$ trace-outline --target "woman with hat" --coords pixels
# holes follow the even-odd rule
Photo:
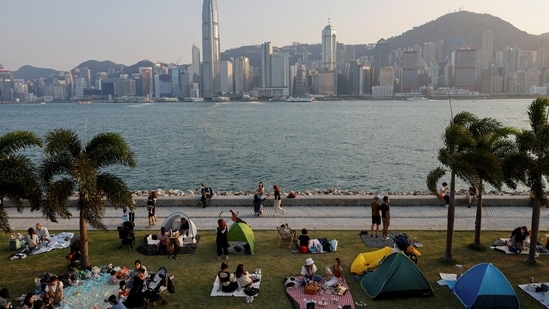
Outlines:
[[[305,262],[305,265],[303,265],[301,270],[301,274],[304,278],[304,281],[309,281],[313,280],[316,282],[320,282],[322,278],[321,276],[317,275],[316,276],[317,268],[313,259],[311,258],[307,258]]]

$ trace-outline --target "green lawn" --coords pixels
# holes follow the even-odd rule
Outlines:
[[[549,280],[546,275],[549,271],[548,256],[540,256],[537,266],[529,266],[525,264],[526,256],[507,255],[487,248],[496,237],[507,237],[510,232],[483,232],[481,240],[487,249],[483,251],[475,251],[468,248],[473,239],[473,232],[456,232],[454,236],[454,262],[448,264],[442,263],[445,247],[445,231],[414,231],[408,233],[410,237],[415,237],[424,244],[417,264],[433,287],[435,297],[425,298],[372,301],[349,272],[350,266],[358,253],[372,251],[376,249],[366,247],[359,236],[359,231],[313,231],[312,237],[325,237],[339,240],[338,252],[331,253],[308,255],[293,253],[285,246],[277,247],[276,231],[255,231],[256,245],[254,256],[231,255],[228,262],[231,273],[240,262],[244,264],[251,270],[262,268],[263,278],[259,295],[253,303],[247,306],[251,308],[291,308],[291,304],[285,293],[283,279],[289,275],[297,275],[305,258],[312,256],[320,270],[331,264],[334,258],[338,257],[342,260],[346,278],[355,301],[365,301],[369,308],[464,308],[455,296],[445,287],[441,287],[436,284],[440,273],[455,273],[455,264],[463,264],[466,270],[480,262],[491,262],[503,272],[515,289],[520,301],[522,308],[543,308],[540,304],[515,286],[527,282],[531,276],[535,277],[537,282]],[[240,308],[246,303],[243,297],[209,297],[212,285],[220,265],[215,253],[215,234],[211,231],[202,231],[199,247],[194,254],[179,255],[179,260],[170,259],[166,256],[144,256],[135,250],[118,249],[120,242],[117,231],[105,232],[91,231],[90,236],[90,258],[93,265],[105,265],[109,263],[120,266],[126,265],[131,268],[135,259],[140,259],[149,270],[155,271],[163,265],[175,278],[176,294],[162,293],[170,303],[162,308]],[[15,251],[8,251],[9,234],[0,239],[5,244],[0,251],[0,268],[3,274],[0,278],[0,287],[8,287],[13,298],[34,289],[34,278],[45,272],[60,274],[68,272],[66,259],[69,249],[57,250],[19,260],[10,261],[8,257]],[[136,237],[139,244],[148,231],[136,231]]]

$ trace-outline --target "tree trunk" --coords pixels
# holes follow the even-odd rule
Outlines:
[[[481,245],[480,240],[481,231],[482,217],[482,195],[483,187],[482,180],[480,180],[479,183],[477,206],[476,212],[475,227],[474,243],[473,243],[475,247],[480,248]]]
[[[81,253],[80,262],[80,268],[83,269],[88,267],[89,265],[89,259],[88,242],[88,238],[87,223],[84,217],[84,212],[81,206],[80,213],[79,223],[80,231],[80,249]]]
[[[450,189],[450,199],[448,211],[447,224],[446,250],[444,258],[444,262],[453,262],[452,250],[453,234],[454,230],[455,212],[455,174],[452,170],[451,174]]]
[[[537,250],[537,241],[539,229],[540,211],[541,203],[539,198],[536,195],[534,198],[534,203],[532,209],[532,216],[531,229],[530,242],[528,258],[526,262],[530,265],[535,265],[536,263],[535,257]]]

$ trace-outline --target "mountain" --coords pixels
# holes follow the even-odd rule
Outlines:
[[[500,51],[507,47],[518,47],[523,50],[538,50],[540,36],[536,35],[532,35],[518,29],[508,22],[488,14],[481,14],[465,11],[461,11],[444,15],[435,20],[414,28],[398,36],[387,39],[389,45],[391,50],[412,47],[416,44],[422,46],[424,42],[436,42],[440,40],[447,40],[457,37],[462,37],[466,46],[478,49],[482,49],[482,33],[490,29],[494,34],[494,42],[493,51]]]
[[[48,78],[52,76],[57,75],[58,71],[53,69],[39,68],[28,65],[25,65],[20,68],[16,71],[14,71],[14,78],[19,79],[23,79],[28,80],[42,78]]]

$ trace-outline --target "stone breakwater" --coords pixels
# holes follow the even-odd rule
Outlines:
[[[296,193],[299,196],[371,196],[378,195],[381,197],[385,195],[390,196],[428,196],[433,194],[428,191],[406,191],[392,192],[356,190],[342,190],[335,188],[330,188],[325,190],[317,189],[311,189],[302,191],[290,191]],[[154,190],[138,190],[133,192],[136,197],[147,196],[150,191],[155,191],[158,196],[179,197],[191,197],[200,196],[200,189],[194,190],[186,190],[170,189],[168,190],[160,189]],[[529,196],[529,192],[523,191],[498,191],[493,190],[483,193],[483,196]],[[214,196],[224,196],[228,197],[233,196],[253,196],[255,192],[249,191],[214,191]],[[456,190],[456,195],[467,195],[467,189]],[[280,196],[286,196],[291,192],[289,191],[283,191]],[[267,192],[267,195],[272,196],[275,192]],[[79,196],[76,191],[73,196]]]

